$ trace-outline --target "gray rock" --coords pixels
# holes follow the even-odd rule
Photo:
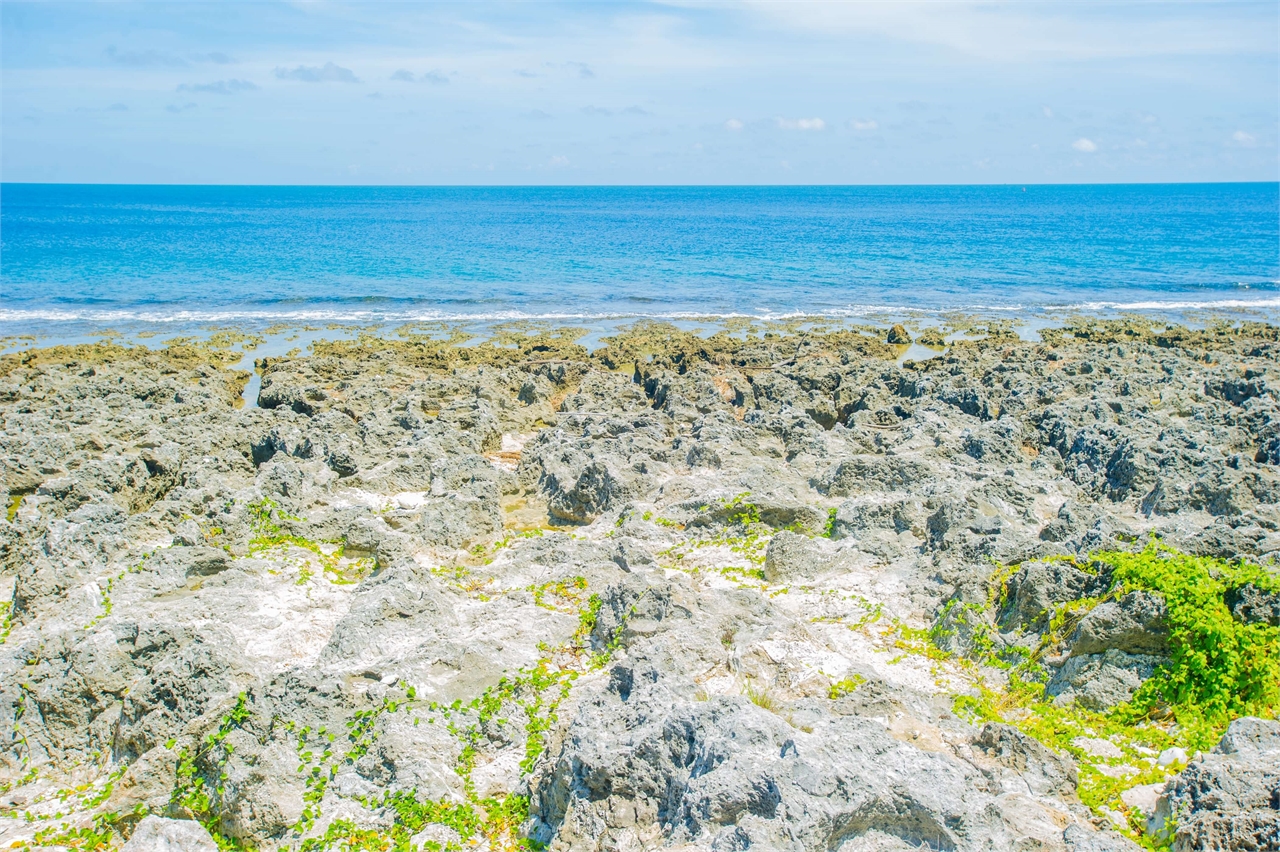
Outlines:
[[[1144,681],[1152,676],[1158,666],[1163,662],[1162,658],[1148,655],[1135,655],[1109,648],[1104,653],[1072,656],[1054,671],[1046,687],[1046,693],[1060,703],[1078,702],[1089,709],[1104,710],[1129,700]]]
[[[1157,805],[1150,823],[1153,834],[1167,836],[1169,824],[1174,826],[1173,847],[1176,852],[1204,849],[1272,850],[1280,848],[1280,723],[1254,718],[1236,719],[1211,754],[1197,756],[1182,772],[1171,780]]]
[[[1056,605],[1088,596],[1098,585],[1098,579],[1067,562],[1057,560],[1045,562],[1033,561],[1022,564],[1007,582],[1004,607],[997,617],[1004,628],[1041,629],[1047,625],[1049,617]]]
[[[1013,769],[1035,795],[1071,798],[1075,796],[1078,779],[1075,763],[1070,757],[1057,754],[1012,726],[995,723],[986,723],[974,741],[976,747],[1004,766]]]
[[[886,849],[885,842],[951,848],[1003,847],[1029,832],[1045,844],[1062,843],[1062,828],[1031,818],[1039,809],[1030,798],[1001,800],[976,792],[968,778],[975,770],[957,762],[897,743],[876,723],[849,716],[831,720],[811,737],[797,732],[776,716],[747,702],[716,699],[693,706],[662,697],[661,683],[636,680],[625,701],[603,695],[583,704],[567,739],[533,783],[534,837],[566,849],[600,849],[634,839],[655,828],[681,842],[742,849],[747,844],[779,849],[832,849],[867,839]]]
[[[1250,583],[1239,588],[1228,590],[1225,600],[1235,618],[1246,623],[1262,623],[1280,627],[1280,594],[1266,591]]]
[[[1167,609],[1162,598],[1154,593],[1135,591],[1127,594],[1117,601],[1099,604],[1086,614],[1068,640],[1071,656],[1094,655],[1113,649],[1132,655],[1161,655],[1167,653],[1168,643]]]
[[[1257,324],[1181,331],[1128,320],[1043,330],[1043,342],[1017,341],[1001,323],[929,360],[898,365],[882,339],[857,331],[703,336],[652,323],[611,335],[595,356],[562,335],[503,328],[494,342],[462,347],[407,328],[402,339],[317,342],[313,354],[262,361],[261,408],[240,408],[245,375],[218,366],[239,355],[186,342],[155,350],[94,345],[0,355],[0,490],[11,498],[0,521],[0,600],[11,600],[0,648],[0,775],[5,807],[55,831],[139,808],[179,817],[175,788],[191,766],[206,785],[218,831],[267,852],[300,846],[336,824],[386,832],[397,812],[375,804],[389,794],[452,802],[515,793],[531,797],[530,831],[557,849],[746,849],[1133,850],[1074,797],[1071,762],[1000,725],[975,734],[916,664],[896,666],[883,629],[938,615],[931,637],[958,655],[1037,648],[1054,607],[1111,591],[1109,575],[1045,559],[1134,546],[1148,527],[1181,549],[1233,558],[1280,549],[1280,481],[1275,329]],[[1097,607],[1047,655],[1050,695],[1102,709],[1128,697],[1163,661],[1168,639],[1158,599],[1138,593]],[[1269,811],[1250,795],[1273,786],[1267,728],[1237,723],[1217,753],[1193,762],[1169,801],[1186,802],[1188,843],[1266,847]],[[1276,624],[1268,594],[1246,586],[1227,601],[1239,620]],[[96,785],[68,799],[48,796],[49,784]],[[443,829],[416,833],[417,844],[457,841]],[[740,567],[763,554],[767,587]],[[998,589],[994,562],[1019,569]],[[310,807],[313,828],[294,833]]]
[[[122,848],[122,852],[217,852],[218,847],[208,831],[195,821],[170,819],[153,815],[149,815],[142,819]]]
[[[901,491],[917,487],[934,479],[934,474],[928,465],[914,459],[895,456],[864,456],[841,462],[828,469],[815,482],[815,487],[820,493],[832,496],[846,496],[887,491]]]
[[[831,556],[815,541],[805,536],[784,530],[773,536],[766,549],[764,568],[766,578],[772,583],[781,583],[813,577],[831,567]]]

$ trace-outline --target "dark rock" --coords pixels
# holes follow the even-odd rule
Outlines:
[[[1235,618],[1246,623],[1262,623],[1280,627],[1280,594],[1264,590],[1252,583],[1227,591],[1225,601]]]
[[[1170,824],[1174,826],[1173,849],[1177,852],[1206,849],[1263,850],[1280,849],[1280,722],[1251,718],[1236,719],[1211,754],[1198,756],[1168,784],[1149,825],[1154,835],[1167,837]]]

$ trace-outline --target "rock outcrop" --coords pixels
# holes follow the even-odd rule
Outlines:
[[[976,694],[971,670],[952,657],[1044,644],[1047,695],[1099,711],[1129,699],[1169,658],[1168,610],[1159,596],[1133,589],[1051,625],[1062,605],[1106,594],[1111,580],[1087,565],[1092,551],[1139,546],[1150,533],[1187,552],[1262,560],[1280,551],[1280,414],[1277,329],[1260,325],[1192,331],[1130,321],[1047,330],[1039,343],[998,335],[958,342],[928,361],[895,362],[908,331],[695,335],[643,324],[590,354],[566,334],[513,335],[501,345],[462,346],[427,336],[316,344],[310,354],[264,361],[256,405],[242,406],[232,360],[188,344],[153,351],[94,344],[0,356],[0,459],[7,513],[0,521],[0,578],[6,602],[0,657],[0,843],[57,846],[96,825],[128,849],[209,848],[208,832],[257,849],[334,848],[373,836],[418,848],[509,848],[526,837],[553,850],[701,849],[870,850],[1092,850],[1136,848],[1080,800],[1078,762],[1009,725],[957,713],[956,697]],[[1217,749],[1182,768],[1159,806],[1177,817],[1176,848],[1275,848],[1275,723],[1239,720]],[[1237,590],[1226,604],[1241,623],[1277,625],[1276,595],[1257,585]]]

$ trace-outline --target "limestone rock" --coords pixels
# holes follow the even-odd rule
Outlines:
[[[1212,753],[1199,755],[1177,776],[1169,782],[1149,821],[1151,834],[1166,835],[1171,819],[1174,826],[1173,848],[1179,852],[1201,849],[1280,849],[1280,723],[1256,718],[1243,718],[1233,721]]]
[[[151,815],[146,817],[137,825],[129,839],[122,848],[122,852],[217,852],[218,847],[207,830],[197,822],[171,819]]]

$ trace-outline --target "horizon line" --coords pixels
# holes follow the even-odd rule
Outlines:
[[[193,183],[175,182],[41,181],[22,181],[0,180],[0,186],[162,187],[183,188],[310,188],[465,189],[744,189],[799,188],[926,188],[949,187],[1028,187],[1113,186],[1213,186],[1280,185],[1279,178],[1269,180],[1191,181],[1026,182],[1010,181],[981,183],[946,182],[938,183],[718,183],[707,184],[687,183],[568,183],[564,184],[550,183],[474,184],[458,183],[419,184],[371,183],[249,183],[227,182]]]

